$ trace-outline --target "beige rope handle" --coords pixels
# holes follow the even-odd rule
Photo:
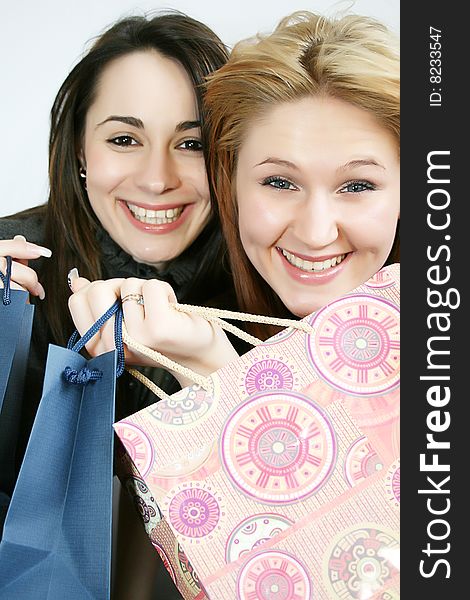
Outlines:
[[[264,342],[262,340],[244,331],[232,324],[228,323],[222,319],[218,317],[212,316],[205,316],[204,314],[204,318],[210,322],[219,326],[223,329],[232,333],[238,337],[251,344],[256,347]]]
[[[262,340],[223,320],[225,318],[250,322],[290,327],[312,334],[315,330],[308,322],[289,319],[284,319],[207,307],[176,303],[172,303],[172,307],[181,312],[188,314],[198,314],[210,322],[218,325],[223,329],[229,331],[243,340],[255,346],[262,344]],[[122,329],[122,340],[130,348],[140,353],[163,366],[193,381],[211,394],[213,387],[211,378],[202,376],[193,370],[183,366],[160,353],[147,347],[130,337],[123,320]],[[126,368],[127,371],[142,383],[158,397],[163,400],[171,398],[163,390],[148,378],[137,370],[132,368]]]
[[[122,338],[124,343],[130,348],[140,353],[163,366],[180,374],[196,383],[209,392],[213,392],[213,386],[210,378],[203,376],[189,368],[185,367],[174,361],[157,351],[149,348],[141,344],[129,336],[126,326],[123,320],[122,327]],[[147,385],[141,378],[137,378],[143,383]],[[153,387],[160,389],[154,383]],[[144,375],[140,374],[144,378],[149,381]]]
[[[162,400],[167,400],[171,397],[161,388],[139,371],[133,368],[127,368],[126,366],[126,370],[134,377],[142,383],[149,389],[158,397]]]
[[[230,331],[242,339],[255,346],[264,342],[255,337],[248,334],[241,329],[231,324],[225,322],[223,319],[230,319],[278,326],[291,327],[312,335],[314,329],[308,322],[274,317],[270,317],[209,307],[175,303],[171,307],[181,312],[191,314],[197,314],[205,318],[209,321],[217,322],[221,327]]]

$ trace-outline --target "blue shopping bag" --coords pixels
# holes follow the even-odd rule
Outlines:
[[[28,292],[10,289],[11,257],[6,257],[7,263],[6,275],[0,272],[0,277],[4,287],[0,291],[0,538],[3,520],[12,494],[16,476],[15,467],[16,445],[20,420],[21,404],[19,400],[22,396],[30,344],[34,306],[28,303]]]
[[[116,377],[122,373],[124,366],[121,334],[122,310],[117,302],[77,343],[73,335],[67,349],[50,344],[47,359],[43,393],[6,519],[3,539],[0,543],[0,599],[5,600],[107,600],[110,596],[111,534],[113,458],[113,430]],[[77,353],[106,320],[116,312],[115,336],[120,348],[89,360]]]

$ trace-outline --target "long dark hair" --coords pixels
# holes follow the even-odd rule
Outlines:
[[[206,76],[216,70],[227,61],[227,49],[211,29],[202,23],[176,11],[148,18],[143,16],[124,18],[113,25],[95,41],[91,48],[72,70],[62,85],[55,99],[51,112],[51,125],[49,145],[49,173],[50,189],[49,200],[45,208],[45,245],[53,249],[53,256],[41,267],[41,277],[46,289],[53,290],[43,305],[54,341],[62,344],[73,328],[67,308],[69,293],[66,280],[66,273],[75,266],[83,276],[93,280],[101,278],[101,252],[96,237],[96,232],[100,225],[91,207],[79,173],[80,165],[78,158],[87,113],[95,98],[97,84],[103,71],[112,60],[136,51],[155,50],[165,56],[176,60],[184,67],[194,86],[202,128],[203,146],[207,147],[202,106],[202,86]],[[209,272],[212,280],[217,280],[217,270],[222,268],[222,236],[214,215],[202,234],[205,248],[201,253],[203,257],[193,281],[192,290],[205,289]]]

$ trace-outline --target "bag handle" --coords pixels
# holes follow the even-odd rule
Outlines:
[[[314,328],[306,321],[298,321],[291,319],[284,319],[227,310],[185,304],[174,303],[170,304],[174,309],[187,314],[198,314],[210,322],[216,324],[254,346],[261,345],[263,341],[247,333],[238,327],[222,320],[226,318],[243,321],[290,327],[310,334],[314,333]],[[153,360],[161,365],[170,369],[193,381],[211,394],[213,390],[211,377],[206,377],[170,359],[159,352],[146,347],[129,336],[124,322],[122,328],[122,339],[127,346]],[[161,399],[168,399],[169,395],[148,378],[136,369],[128,368],[125,369]]]
[[[125,362],[122,331],[123,323],[123,317],[122,304],[119,298],[85,333],[79,340],[79,332],[75,330],[70,337],[67,344],[67,348],[75,352],[79,352],[86,344],[112,316],[116,315],[114,326],[114,334],[115,346],[118,354],[116,372],[116,378],[120,377],[124,371],[125,367]],[[96,381],[102,377],[102,372],[98,370],[84,367],[79,371],[67,366],[64,370],[64,377],[69,383],[80,384],[84,385],[90,381]]]
[[[3,305],[7,306],[11,304],[10,291],[11,280],[12,258],[11,256],[6,256],[6,271],[5,276],[0,270],[0,277],[2,281],[4,286],[3,291]]]

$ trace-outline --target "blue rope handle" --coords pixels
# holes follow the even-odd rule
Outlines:
[[[11,278],[12,258],[11,256],[6,256],[6,262],[7,266],[5,276],[0,270],[0,277],[2,281],[4,286],[3,291],[3,304],[6,306],[11,304],[10,291]]]
[[[105,322],[115,315],[114,334],[115,345],[118,355],[116,373],[116,377],[120,377],[124,371],[125,366],[124,355],[124,347],[122,337],[122,324],[123,314],[121,301],[119,298],[90,328],[79,340],[78,331],[74,331],[67,344],[67,348],[78,353],[86,344],[99,330]],[[102,377],[102,372],[98,370],[94,370],[84,367],[79,372],[70,367],[66,367],[64,371],[64,376],[67,381],[71,383],[84,385],[90,381],[96,381]]]

